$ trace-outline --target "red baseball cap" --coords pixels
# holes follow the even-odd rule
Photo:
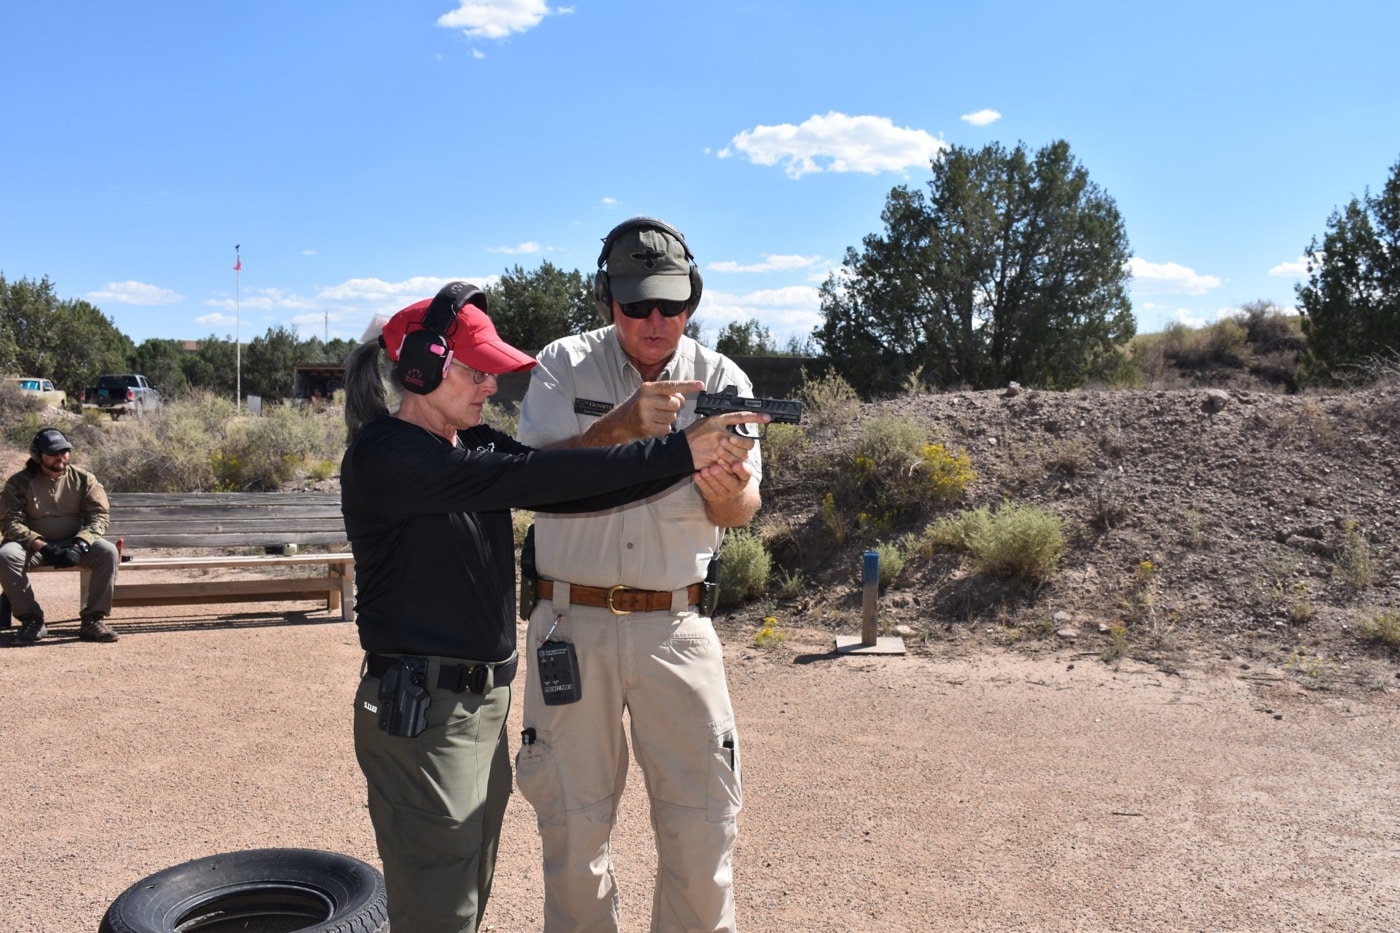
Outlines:
[[[486,312],[486,294],[474,288],[461,306],[460,310],[442,335],[454,357],[480,372],[498,374],[527,370],[538,363],[534,358],[510,345],[501,339]],[[382,338],[391,361],[397,362],[405,338],[408,334],[423,329],[423,320],[434,299],[424,299],[408,306],[396,313],[383,327]]]

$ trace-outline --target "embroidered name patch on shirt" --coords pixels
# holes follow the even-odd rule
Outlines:
[[[600,417],[610,412],[615,407],[611,403],[600,401],[579,398],[574,401],[573,409],[575,414],[580,414]]]

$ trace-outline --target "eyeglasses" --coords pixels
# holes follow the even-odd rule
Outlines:
[[[454,359],[450,361],[452,365],[457,366],[467,371],[471,376],[474,383],[478,385],[482,384],[489,378],[495,378],[498,374],[483,372],[458,361]]]
[[[672,318],[678,316],[686,311],[688,307],[688,300],[658,299],[654,299],[625,303],[619,303],[619,307],[623,314],[631,319],[644,320],[649,317],[653,308],[659,311],[664,318]]]

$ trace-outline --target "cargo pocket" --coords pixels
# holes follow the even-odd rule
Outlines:
[[[565,821],[565,811],[563,789],[556,758],[551,749],[548,733],[539,733],[533,743],[522,745],[516,757],[516,781],[521,794],[534,807],[539,823],[547,825],[562,825]]]
[[[735,819],[742,805],[742,796],[740,776],[740,752],[737,731],[731,721],[712,724],[712,728],[706,816],[708,822],[723,822]]]

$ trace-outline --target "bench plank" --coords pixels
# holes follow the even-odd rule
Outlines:
[[[109,493],[111,521],[106,537],[110,540],[122,539],[124,556],[114,591],[114,607],[124,607],[316,599],[348,621],[353,619],[353,555],[348,551],[309,554],[209,555],[210,549],[275,548],[280,551],[287,545],[344,545],[347,541],[338,493]],[[312,575],[268,575],[230,579],[195,578],[154,583],[133,582],[129,575],[145,570],[207,570],[217,568],[274,569],[300,567],[313,569]],[[198,551],[198,556],[145,556],[140,550],[154,548]],[[86,605],[91,572],[80,573],[80,597]]]
[[[347,541],[338,493],[110,493],[111,523],[107,538],[124,537],[127,548],[161,548],[256,547],[279,546],[292,543],[311,545],[343,544]]]
[[[219,580],[202,580],[145,584],[118,582],[114,592],[113,606],[143,606],[306,599],[324,599],[327,593],[335,593],[336,599],[330,609],[341,608],[338,590],[328,590],[326,577],[269,577],[254,579]]]

